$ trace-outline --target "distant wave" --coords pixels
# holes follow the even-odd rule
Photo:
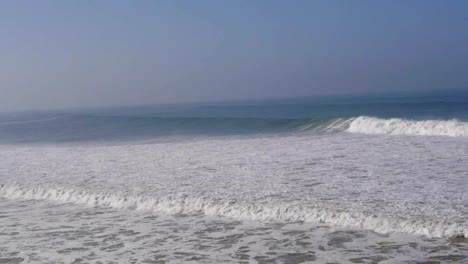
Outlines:
[[[293,119],[263,118],[211,117],[166,117],[144,116],[110,116],[88,115],[71,115],[58,118],[54,117],[45,119],[11,121],[0,123],[0,141],[11,142],[67,142],[100,140],[154,138],[169,136],[177,136],[198,135],[202,136],[223,135],[238,135],[272,133],[330,133],[345,132],[371,134],[399,135],[468,137],[468,122],[453,120],[423,120],[419,121],[396,118],[387,119],[363,116],[348,118],[315,118]]]
[[[323,118],[287,119],[273,118],[253,118],[231,117],[168,117],[146,116],[104,116],[81,115],[77,116],[71,116],[66,122],[84,125],[98,125],[101,127],[117,127],[127,129],[132,129],[149,130],[159,132],[176,132],[223,133],[240,133],[247,132],[251,133],[260,132],[284,132],[305,131],[328,132],[337,132],[347,130],[351,121],[355,118],[331,118],[327,119]]]
[[[18,120],[8,121],[0,122],[0,125],[15,125],[20,124],[37,123],[51,121],[57,119],[56,117],[51,117],[49,118],[38,119],[26,120]]]
[[[468,122],[463,122],[455,120],[450,120],[446,121],[440,120],[424,120],[420,121],[401,119],[399,118],[383,119],[372,117],[361,116],[352,120],[349,125],[348,132],[356,133],[373,134],[402,135],[413,135],[436,136],[468,137]]]
[[[165,197],[153,197],[135,196],[124,194],[105,194],[92,192],[85,190],[79,190],[56,187],[39,187],[31,188],[19,186],[10,186],[1,184],[0,189],[0,197],[9,199],[44,200],[65,203],[71,203],[92,206],[104,206],[121,209],[141,210],[159,212],[170,214],[198,214],[222,216],[242,220],[249,220],[271,222],[289,222],[302,221],[312,223],[322,223],[342,227],[347,227],[372,230],[381,233],[401,232],[432,237],[451,237],[457,235],[468,236],[468,222],[454,222],[446,220],[414,219],[388,218],[381,216],[363,214],[365,213],[335,211],[318,208],[306,208],[292,206],[286,203],[280,204],[242,204],[234,202],[215,201],[209,198],[193,197],[182,195],[176,195]]]
[[[126,117],[119,116],[115,117],[86,117],[96,123],[105,122],[116,123],[120,124],[128,122],[129,126],[145,127],[171,131],[214,132],[297,132],[305,131],[318,132],[340,132],[345,131],[355,133],[372,134],[405,135],[444,136],[463,137],[468,137],[468,122],[464,122],[455,120],[419,120],[421,121],[397,118],[392,118],[386,119],[374,117],[363,116],[348,118],[312,119],[278,119],[256,118],[209,118],[191,117],[187,118],[183,117]]]
[[[324,121],[319,121],[315,120],[305,121],[303,125],[299,126],[296,130],[299,131],[303,131],[310,130],[314,131],[331,132],[338,132],[346,130],[354,119],[355,118],[339,118],[335,119],[332,119]]]

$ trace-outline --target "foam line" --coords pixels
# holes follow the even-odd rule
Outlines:
[[[354,212],[341,212],[317,208],[306,208],[292,206],[286,203],[266,205],[243,204],[232,202],[214,201],[208,198],[177,195],[162,197],[153,197],[135,196],[124,194],[105,194],[92,192],[85,190],[79,190],[56,187],[36,187],[32,188],[19,186],[1,184],[0,189],[0,197],[11,199],[34,200],[43,200],[64,203],[70,203],[91,206],[105,206],[120,209],[126,209],[152,211],[168,214],[198,214],[222,216],[240,220],[250,220],[268,222],[280,222],[301,221],[320,224],[328,224],[333,226],[355,228],[372,230],[379,233],[385,233],[402,232],[430,237],[450,237],[458,235],[468,236],[468,223],[457,223],[444,220],[432,220],[390,219],[380,216]]]
[[[442,121],[440,120],[428,120],[418,121],[395,118],[389,119],[383,119],[372,117],[361,116],[361,117],[356,118],[351,122],[347,131],[352,133],[375,134],[402,135],[413,135],[436,136],[467,137],[468,137],[468,122],[463,122],[455,120]]]

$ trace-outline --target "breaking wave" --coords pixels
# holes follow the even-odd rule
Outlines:
[[[380,233],[402,232],[430,237],[449,237],[462,235],[468,237],[468,222],[455,222],[446,220],[416,219],[391,218],[357,212],[351,212],[335,211],[327,209],[295,206],[286,203],[276,204],[243,204],[232,201],[218,201],[201,197],[191,197],[184,195],[175,195],[164,197],[149,197],[115,193],[109,194],[97,193],[89,191],[55,187],[50,188],[38,187],[33,188],[1,184],[0,189],[0,197],[8,199],[43,200],[92,206],[103,206],[121,209],[141,210],[159,212],[170,214],[201,214],[215,216],[222,216],[240,220],[249,220],[269,222],[292,222],[299,221],[328,224],[333,226],[355,228],[371,230]]]
[[[329,118],[280,119],[274,118],[243,118],[225,117],[221,118],[207,117],[164,117],[142,116],[107,116],[74,115],[70,116],[63,116],[46,119],[11,121],[0,123],[0,142],[15,143],[42,142],[64,142],[150,139],[171,136],[192,136],[240,135],[255,134],[288,133],[327,133],[346,132],[370,134],[405,135],[420,135],[468,137],[468,122],[453,120],[444,121],[440,120],[425,120],[419,121],[396,118],[385,119],[374,117],[361,116],[357,117]]]
[[[442,136],[463,137],[468,137],[468,122],[464,122],[455,120],[449,120],[445,121],[441,120],[424,120],[420,121],[401,119],[399,118],[383,119],[372,117],[361,116],[352,120],[349,125],[348,132],[370,134],[406,135]]]

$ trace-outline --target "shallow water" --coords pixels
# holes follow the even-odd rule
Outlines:
[[[167,213],[200,213],[225,216],[241,220],[280,221],[303,221],[369,229],[382,233],[403,232],[432,237],[447,237],[461,234],[468,235],[468,198],[466,194],[468,163],[464,162],[468,152],[468,139],[445,137],[410,137],[376,136],[342,133],[317,136],[242,137],[147,144],[116,145],[42,146],[25,147],[21,146],[3,147],[0,155],[3,165],[0,169],[3,184],[0,188],[0,196],[8,198],[36,199],[156,211]]]
[[[200,215],[175,215],[171,216],[140,211],[115,209],[106,207],[86,207],[70,204],[49,203],[42,201],[15,201],[1,199],[0,203],[2,210],[0,217],[1,232],[0,263],[176,263],[378,263],[463,263],[468,260],[468,245],[444,239],[431,239],[402,233],[385,235],[370,231],[341,228],[297,222],[283,223],[262,223],[254,221],[238,221],[226,218]]]
[[[0,190],[2,209],[2,258],[23,261],[78,263],[108,261],[141,263],[162,261],[210,263],[250,261],[256,263],[299,263],[307,260],[322,263],[465,263],[467,253],[467,243],[456,243],[454,236],[468,233],[468,198],[466,194],[468,163],[463,162],[468,152],[468,139],[461,137],[437,137],[366,135],[343,132],[334,134],[243,137],[230,137],[136,144],[35,145],[31,146],[3,145],[0,154],[2,183]]]

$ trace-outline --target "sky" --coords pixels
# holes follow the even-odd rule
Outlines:
[[[398,91],[425,91],[443,89],[468,89],[468,0],[367,0],[362,1],[334,0],[300,0],[290,1],[262,0],[120,1],[0,0],[0,111],[131,105],[184,102],[255,99]]]

